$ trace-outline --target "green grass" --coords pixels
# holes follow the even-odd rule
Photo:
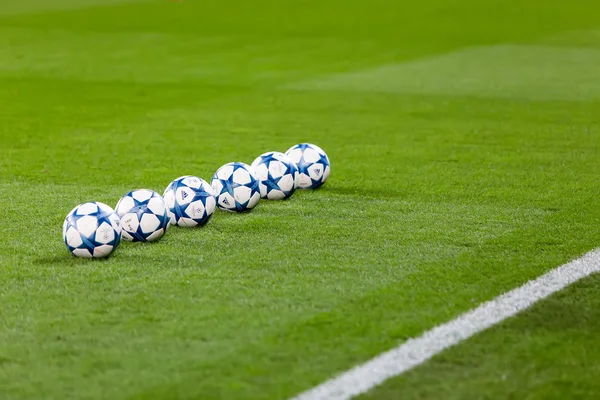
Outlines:
[[[0,0],[0,331],[0,399],[182,399],[285,399],[598,246],[600,231],[600,126],[600,85],[596,73],[600,50],[600,21],[593,1],[550,2],[542,9],[536,1],[427,1],[418,3],[386,1],[189,1],[87,2],[27,0],[19,6]],[[597,397],[598,345],[593,339],[598,278],[591,278],[368,394],[374,398],[474,398],[570,396]],[[284,150],[305,140],[325,148],[333,164],[330,180],[321,190],[299,192],[286,202],[261,202],[253,212],[239,216],[218,212],[204,229],[171,229],[160,242],[150,245],[123,243],[110,259],[94,261],[72,258],[61,241],[62,218],[77,204],[94,199],[114,205],[126,191],[144,187],[162,191],[173,178],[190,173],[209,179],[217,168],[228,161],[250,161],[267,150]],[[539,323],[552,318],[552,327]]]
[[[405,399],[439,399],[527,398],[532,399],[595,398],[600,391],[600,384],[596,378],[600,370],[598,359],[600,348],[597,343],[597,333],[600,326],[600,304],[597,295],[600,279],[597,275],[589,278],[537,305],[520,315],[436,357],[427,364],[391,381],[358,399],[396,399],[400,393]],[[490,343],[497,346],[491,351]]]

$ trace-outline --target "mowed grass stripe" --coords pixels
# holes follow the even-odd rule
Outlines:
[[[0,2],[0,16],[4,16],[30,14],[37,14],[42,11],[51,12],[61,11],[80,8],[84,8],[98,6],[109,6],[117,4],[155,1],[157,0],[51,0],[26,0],[12,1],[4,0]]]
[[[262,90],[300,79],[311,78],[326,71],[332,72],[353,67],[367,57],[377,60],[388,60],[391,52],[382,52],[376,41],[368,39],[356,40],[343,38],[297,37],[246,37],[234,34],[216,34],[196,35],[185,33],[172,33],[137,31],[117,32],[74,32],[64,29],[50,29],[11,27],[0,27],[0,77],[15,78],[37,78],[100,82],[114,82],[146,84],[211,84],[224,86],[237,85],[259,86]],[[350,50],[357,52],[352,55],[347,55]]]
[[[397,64],[386,65],[366,70],[335,75],[311,81],[294,84],[287,87],[302,90],[320,90],[417,94],[536,100],[584,101],[600,99],[600,77],[595,69],[600,63],[600,49],[587,47],[577,48],[556,47],[535,45],[496,45],[498,46],[475,47],[429,58]]]
[[[571,48],[575,47],[578,48],[587,48],[600,49],[600,29],[579,30],[574,30],[557,34],[545,36],[534,42],[537,44],[547,46],[557,46]]]
[[[83,8],[95,6],[107,6],[124,3],[142,2],[154,1],[152,0],[50,0],[20,0],[16,1],[4,0],[0,0],[0,16],[4,16],[28,14],[36,14],[42,11],[49,11],[47,12]]]

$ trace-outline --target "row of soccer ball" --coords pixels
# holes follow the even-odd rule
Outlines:
[[[149,189],[134,190],[121,197],[114,210],[102,202],[88,202],[75,207],[67,216],[63,225],[63,237],[68,250],[75,256],[89,258],[100,258],[109,256],[120,243],[121,239],[136,242],[149,242],[159,240],[171,225],[188,227],[203,226],[208,222],[217,207],[225,211],[242,212],[250,210],[256,206],[260,199],[280,200],[289,198],[297,188],[306,189],[318,188],[327,181],[330,171],[330,164],[326,153],[316,145],[304,143],[292,147],[285,154],[278,152],[267,152],[256,158],[251,166],[238,162],[229,163],[219,168],[212,178],[211,184],[196,176],[182,176],[172,181],[162,196]]]

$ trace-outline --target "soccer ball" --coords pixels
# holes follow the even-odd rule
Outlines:
[[[130,192],[123,196],[118,202],[115,208],[115,211],[119,217],[123,217],[124,214],[128,212],[135,207],[149,205],[156,207],[160,201],[164,201],[162,197],[156,192],[152,190],[148,189],[139,189]]]
[[[233,162],[224,165],[216,171],[211,181],[211,185],[217,197],[217,204],[219,208],[223,210],[241,212],[250,210],[256,206],[260,199],[259,183],[251,167],[244,163],[238,162]]]
[[[213,190],[209,184],[201,178],[194,176],[182,176],[172,181],[166,189],[164,193],[164,197],[167,207],[171,224],[186,227],[202,226],[206,224],[214,213],[216,206],[216,202]]]
[[[67,216],[63,224],[63,236],[65,244],[70,252],[77,257],[90,258],[101,258],[109,256],[119,245],[121,238],[121,229],[118,216],[110,206],[100,202],[88,202],[75,207]]]
[[[122,239],[135,242],[150,242],[158,240],[165,234],[169,224],[169,217],[164,199],[157,192],[147,189],[140,189],[129,192],[118,201],[116,208],[116,213],[120,218],[122,230]]]
[[[282,153],[278,152],[267,152],[255,159],[251,166],[259,181],[260,194],[262,198],[275,200],[288,198],[292,195],[295,189],[295,183],[298,178],[298,169],[295,163],[289,157]]]
[[[299,175],[296,184],[296,188],[307,189],[315,189],[323,185],[328,179],[330,172],[330,162],[325,152],[321,148],[312,144],[304,143],[293,146],[285,153],[290,159],[296,163],[299,171]]]

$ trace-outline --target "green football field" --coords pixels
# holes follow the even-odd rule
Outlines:
[[[183,0],[0,0],[0,399],[287,399],[594,249],[600,245],[600,7],[596,0],[427,0],[414,2],[402,0]],[[357,398],[366,399],[596,399],[600,397],[600,276],[593,274],[495,326],[468,339]],[[162,193],[171,180],[187,173],[209,180],[217,168],[230,161],[252,162],[257,155],[270,150],[284,151],[299,142],[316,143],[328,153],[333,168],[328,182],[320,190],[296,192],[288,201],[263,201],[249,214],[217,212],[205,228],[171,228],[163,239],[153,244],[124,243],[106,260],[77,259],[66,250],[61,231],[64,216],[79,203],[98,200],[114,206],[121,196],[132,189],[149,188]]]

